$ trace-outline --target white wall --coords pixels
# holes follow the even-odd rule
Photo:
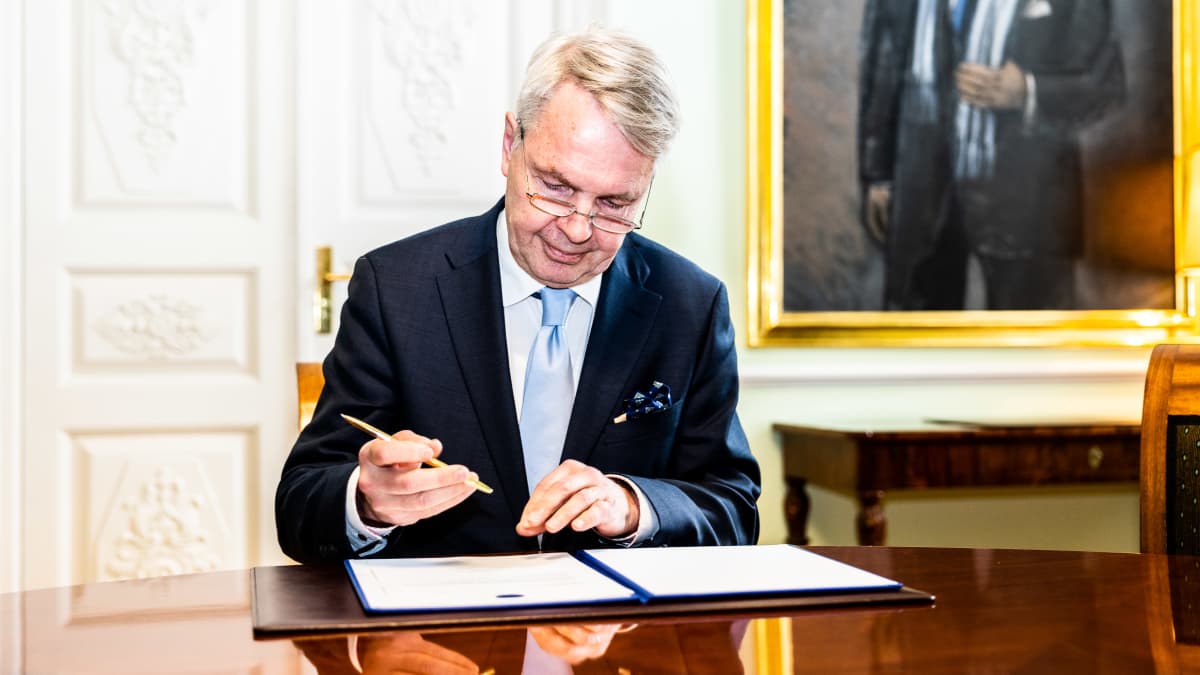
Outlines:
[[[978,417],[1044,416],[1046,412],[1136,419],[1139,415],[1147,349],[1070,350],[1060,349],[745,349],[746,315],[745,150],[745,4],[717,0],[644,2],[613,0],[610,12],[611,24],[638,34],[656,46],[667,60],[682,97],[684,126],[656,181],[644,233],[685,254],[727,282],[741,345],[740,360],[743,382],[740,415],[764,473],[762,542],[782,542],[787,534],[781,511],[784,493],[779,441],[769,427],[775,422],[816,423],[867,418]],[[900,545],[964,545],[1137,550],[1136,487],[991,490],[962,493],[924,492],[889,497],[889,543]],[[854,544],[852,500],[814,489],[810,535],[815,543]]]
[[[19,92],[22,85],[22,8],[19,2],[0,2],[0,594],[19,589],[20,524],[20,398],[21,366],[19,317],[22,312],[19,288],[22,266],[20,183],[21,139]],[[0,643],[0,654],[5,651]]]
[[[20,367],[20,329],[17,319],[22,311],[19,286],[22,257],[22,239],[20,235],[20,110],[18,93],[22,82],[22,9],[19,2],[0,2],[0,307],[5,307],[0,312],[0,594],[20,590],[20,502],[20,418],[19,393],[22,374]],[[23,630],[18,603],[7,603],[8,614],[0,607],[0,671],[22,672],[22,650]]]

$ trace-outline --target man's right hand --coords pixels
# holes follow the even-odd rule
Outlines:
[[[480,672],[479,666],[472,660],[460,653],[424,639],[419,633],[406,632],[402,633],[361,636],[358,642],[358,653],[363,675],[379,675],[395,673],[437,673],[441,675],[473,675]]]
[[[478,477],[462,465],[421,469],[422,462],[439,455],[442,450],[441,442],[406,430],[398,432],[388,441],[377,439],[365,443],[360,449],[358,458],[360,469],[357,488],[362,498],[358,500],[359,514],[364,520],[401,526],[409,525],[447,510],[465,500],[476,489],[466,482]]]
[[[876,183],[868,186],[867,190],[864,223],[869,234],[878,243],[885,244],[890,217],[892,187],[890,183]]]

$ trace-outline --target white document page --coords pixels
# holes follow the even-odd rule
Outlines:
[[[653,597],[677,597],[729,595],[901,589],[900,583],[796,547],[785,545],[693,547],[587,550],[588,555],[645,590]]]
[[[583,604],[637,599],[635,593],[565,553],[546,553],[530,555],[504,556],[474,556],[398,559],[359,559],[346,561],[364,606],[368,611],[423,611]]]

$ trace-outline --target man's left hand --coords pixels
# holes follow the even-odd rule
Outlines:
[[[619,538],[636,531],[640,514],[636,498],[631,492],[596,469],[574,460],[567,460],[541,480],[535,488],[516,528],[517,533],[523,536],[535,536],[545,533],[557,533],[568,526],[577,532],[594,528],[599,535],[609,538]]]
[[[1001,68],[995,69],[976,63],[961,63],[955,71],[956,85],[960,96],[967,104],[978,107],[992,109],[1018,109],[1024,105],[1027,93],[1024,73],[1013,61],[1007,61]]]
[[[619,624],[566,624],[547,626],[529,626],[529,633],[540,647],[549,654],[559,657],[571,665],[578,665],[582,662],[600,657],[606,652],[615,634],[633,628]]]

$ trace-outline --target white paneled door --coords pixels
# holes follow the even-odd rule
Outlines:
[[[23,278],[23,585],[28,588],[151,575],[206,571],[279,561],[271,517],[272,489],[294,429],[292,279],[294,264],[294,19],[292,6],[283,0],[207,0],[203,2],[25,0],[23,130],[24,273]]]
[[[315,248],[331,246],[334,272],[350,272],[356,258],[373,248],[445,222],[484,212],[504,193],[500,162],[504,114],[513,107],[517,87],[533,48],[552,31],[576,29],[607,18],[607,2],[600,0],[519,1],[475,0],[435,3],[412,0],[378,0],[371,2],[312,2],[299,5],[299,43],[315,47],[298,50],[298,238],[297,285],[308,290],[316,286]],[[337,283],[331,287],[332,321],[327,334],[314,331],[314,295],[300,295],[296,309],[299,352],[303,360],[321,360],[330,348],[346,286]]]
[[[294,361],[322,359],[332,339],[315,333],[312,325],[313,250],[331,244],[340,269],[374,246],[489,207],[501,195],[500,152],[503,119],[533,46],[554,28],[576,28],[605,17],[606,3],[469,0],[442,3],[384,0],[339,3],[280,0],[12,0],[3,14],[22,27],[19,41],[4,43],[0,74],[9,74],[0,102],[0,141],[7,141],[0,204],[2,241],[20,243],[22,268],[0,282],[0,293],[18,299],[19,330],[0,334],[0,361],[19,375],[11,396],[0,397],[0,421],[20,420],[0,436],[1,466],[19,466],[21,485],[0,490],[0,508],[20,506],[19,586],[30,588],[285,562],[274,536],[273,495],[282,462],[296,434]]]

